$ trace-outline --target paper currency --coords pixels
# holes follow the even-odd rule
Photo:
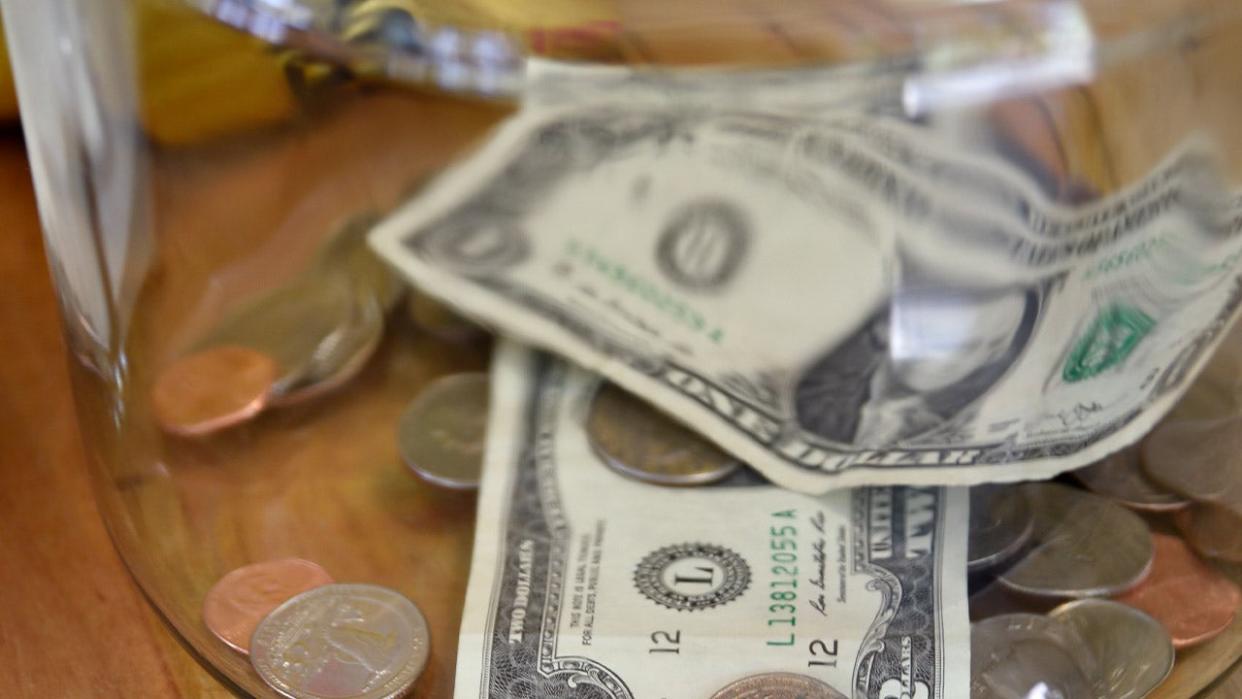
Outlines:
[[[597,93],[585,102],[534,101],[504,125],[484,147],[379,226],[371,238],[379,253],[421,287],[510,336],[562,354],[637,393],[789,488],[815,493],[852,485],[969,483],[1042,477],[1094,461],[1138,438],[1172,405],[1232,320],[1240,297],[1242,209],[1216,194],[1210,149],[1188,146],[1127,190],[1078,207],[1052,202],[1020,162],[973,157],[935,132],[880,113],[762,111],[753,95],[735,109],[702,100],[678,101],[674,91],[617,83],[611,100]]]
[[[740,473],[717,484],[691,489],[670,489],[624,477],[607,466],[591,446],[584,424],[598,377],[562,361],[505,344],[494,360],[491,411],[478,525],[459,648],[456,697],[620,697],[700,699],[743,677],[770,672],[795,672],[824,682],[846,696],[878,699],[966,697],[969,634],[965,593],[966,495],[962,489],[878,487],[814,497],[783,490]]]

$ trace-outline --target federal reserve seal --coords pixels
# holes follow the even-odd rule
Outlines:
[[[635,585],[644,596],[662,606],[679,611],[697,611],[727,604],[742,595],[750,583],[750,567],[740,555],[722,546],[702,543],[682,543],[661,548],[646,556],[636,567],[634,578]]]

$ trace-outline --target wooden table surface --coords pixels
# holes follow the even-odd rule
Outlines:
[[[0,277],[5,288],[0,300],[0,534],[0,697],[229,697],[229,693],[181,647],[144,598],[112,546],[95,505],[74,412],[56,302],[47,271],[25,151],[17,132],[0,133],[0,207],[4,223],[0,236]]]

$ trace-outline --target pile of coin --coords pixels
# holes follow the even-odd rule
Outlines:
[[[420,675],[429,657],[430,635],[425,618],[415,604],[396,591],[376,585],[335,583],[321,567],[309,561],[293,558],[259,562],[232,571],[213,586],[204,599],[203,618],[209,630],[232,649],[248,655],[257,674],[276,691],[286,697],[314,699],[322,697],[396,697],[408,692]]]
[[[1164,681],[1173,668],[1175,652],[1167,634],[1158,622],[1141,610],[1110,600],[1085,599],[1064,603],[1047,614],[1011,613],[990,617],[975,623],[971,630],[971,697],[979,699],[1009,697],[1048,697],[1117,699],[1146,696]]]
[[[1242,415],[1221,418],[1198,420],[1169,420],[1157,427],[1143,443],[1141,464],[1152,482],[1183,497],[1188,503],[1173,514],[1173,521],[1191,545],[1204,556],[1242,563],[1242,485],[1237,476],[1242,460]]]
[[[430,298],[408,292],[400,278],[367,247],[366,237],[379,215],[368,213],[347,220],[330,235],[306,272],[228,315],[186,353],[161,371],[152,389],[152,408],[157,421],[166,432],[185,437],[201,437],[246,422],[267,409],[306,402],[340,388],[360,373],[380,344],[390,312],[408,294],[408,316],[422,330],[451,343],[476,343],[487,338],[485,331]]]
[[[1232,622],[1242,601],[1242,589],[1203,557],[1242,561],[1242,490],[1235,487],[1242,422],[1230,419],[1191,422],[1172,419],[1159,426],[1143,442],[1072,473],[1072,481],[979,486],[972,488],[968,561],[972,626],[972,698],[1027,696],[1038,690],[1048,696],[1113,698],[1146,696],[1164,681],[1175,664],[1177,650],[1200,644],[1223,632]]]
[[[1074,473],[1073,481],[982,485],[971,489],[968,572],[972,589],[972,698],[1052,696],[1112,699],[1144,697],[1169,677],[1177,651],[1211,639],[1230,625],[1242,600],[1238,586],[1197,555],[1180,537],[1151,531],[1163,516],[1179,516],[1211,490],[1214,513],[1228,499],[1224,488],[1212,492],[1206,475],[1184,486],[1166,490],[1160,476],[1142,465],[1160,451],[1167,436],[1159,429],[1147,444],[1124,450]],[[751,470],[684,426],[614,384],[601,381],[582,417],[589,442],[603,463],[627,478],[659,486],[702,487],[743,476],[758,478]],[[488,412],[488,379],[483,373],[444,376],[428,385],[412,402],[398,425],[398,448],[408,466],[426,481],[454,489],[477,487],[481,473]],[[836,691],[800,674],[778,673],[747,678],[718,691],[717,698],[798,692],[797,696],[837,697]],[[1043,685],[1047,694],[1031,694]]]
[[[751,481],[762,478],[705,439],[614,384],[602,381],[588,407],[585,422],[591,446],[606,465],[625,477],[655,485],[692,487],[716,483],[740,474]],[[481,479],[488,415],[489,376],[483,373],[464,373],[437,378],[413,399],[399,419],[397,430],[398,451],[408,468],[421,478],[438,486],[460,490],[477,490]]]
[[[1242,450],[1242,417],[1210,421],[1166,421],[1140,445],[1118,452],[1059,481],[972,487],[967,568],[972,626],[971,696],[978,699],[1030,695],[1104,698],[1145,696],[1162,683],[1176,663],[1176,650],[1206,642],[1230,626],[1242,601],[1239,587],[1201,557],[1242,561],[1242,490],[1232,468]],[[204,436],[250,419],[267,409],[320,397],[355,377],[378,347],[390,312],[408,292],[364,245],[373,217],[361,217],[347,223],[325,243],[310,271],[227,317],[185,356],[165,369],[152,390],[153,411],[166,431],[183,436]],[[204,622],[226,645],[249,655],[258,675],[284,696],[398,696],[414,683],[427,659],[428,629],[418,608],[396,592],[375,586],[335,584],[322,568],[296,558],[249,565],[222,578],[204,600]],[[673,419],[613,383],[601,382],[582,414],[590,446],[607,466],[626,478],[669,488],[764,481],[756,472]],[[482,372],[438,377],[416,395],[396,423],[396,449],[409,469],[430,484],[459,491],[479,488],[489,412],[489,377]],[[406,314],[421,331],[449,343],[472,343],[488,339],[488,332],[426,296],[408,294]],[[800,674],[775,673],[747,678],[718,690],[717,698],[788,693],[832,699],[836,691]]]
[[[151,396],[156,419],[166,432],[184,436],[203,436],[246,421],[268,408],[299,403],[331,392],[358,374],[379,345],[383,335],[385,316],[405,291],[399,280],[366,246],[366,234],[378,217],[370,213],[347,220],[322,246],[310,270],[228,315],[185,355],[164,369],[158,376]]]

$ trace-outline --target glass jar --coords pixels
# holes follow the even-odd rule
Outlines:
[[[771,371],[738,391],[757,400],[791,380],[785,371],[867,345],[887,371],[855,367],[864,377],[790,390],[794,424],[872,459],[898,444],[959,444],[964,423],[1000,436],[988,449],[1004,475],[982,476],[983,460],[910,477],[918,485],[1049,479],[1135,443],[1172,408],[1148,458],[1128,447],[1102,475],[1058,476],[1056,486],[1118,498],[1139,464],[1188,447],[1216,481],[1153,486],[1173,504],[1133,503],[1149,530],[1191,544],[1211,569],[1236,580],[1227,541],[1238,517],[1224,493],[1236,483],[1223,442],[1237,413],[1237,351],[1228,341],[1182,399],[1232,322],[1238,282],[1236,189],[1242,166],[1242,13],[1232,1],[1116,3],[1099,0],[738,3],[446,3],[291,0],[49,0],[6,3],[5,18],[49,259],[62,305],[81,422],[104,518],[133,576],[188,648],[242,693],[271,693],[246,658],[220,642],[202,622],[203,597],[226,572],[253,561],[294,556],[319,562],[334,578],[387,585],[418,601],[435,640],[419,696],[451,693],[477,499],[408,474],[393,434],[408,402],[437,376],[488,369],[492,338],[432,295],[497,331],[561,350],[539,327],[488,315],[454,292],[413,290],[364,244],[370,230],[414,225],[398,211],[407,202],[478,176],[470,163],[496,144],[498,127],[596,102],[614,110],[728,113],[750,144],[727,152],[737,159],[796,130],[799,157],[823,145],[855,179],[834,205],[876,236],[864,249],[834,232],[766,271],[766,282],[726,304],[759,339],[728,356]],[[781,234],[745,218],[798,222],[787,201],[755,190],[736,192],[752,209],[741,217],[722,203],[691,210],[667,237],[664,274],[694,293],[718,293],[734,282],[734,256],[753,253]],[[968,582],[972,620],[1023,611],[1044,615],[1070,598],[1120,596],[1125,591],[1024,589],[987,561],[973,558]],[[1192,696],[1242,657],[1242,633],[1229,629],[1182,652],[1159,696]],[[233,408],[204,421],[183,386],[161,394],[161,380],[204,351],[225,346],[249,350],[189,381],[227,383]],[[1029,529],[1003,520],[1029,508],[1067,522],[1103,522],[1010,488],[974,490],[971,530]],[[1035,347],[1055,370],[1005,389],[1032,402],[1006,412],[987,399]],[[655,183],[709,178],[727,163],[642,163]],[[764,176],[794,192],[819,192],[805,162]],[[810,484],[758,470],[752,477],[810,490],[903,479],[877,476]],[[616,197],[577,210],[587,228],[631,210]],[[1004,556],[1033,561],[1061,534],[1025,535]],[[820,331],[829,354],[812,360],[786,347]],[[1003,441],[1012,414],[1040,458]],[[1062,405],[1040,404],[1055,382],[1079,392]],[[625,357],[632,348],[601,343],[599,357]],[[1077,442],[1038,437],[1039,431],[1075,433]],[[825,119],[840,140],[816,142]],[[490,245],[464,234],[444,245]],[[656,404],[676,415],[686,396]],[[609,376],[642,395],[642,381]],[[1127,662],[1160,664],[1165,657],[1127,657]],[[1008,696],[978,685],[971,696]],[[263,387],[251,396],[246,371]]]

